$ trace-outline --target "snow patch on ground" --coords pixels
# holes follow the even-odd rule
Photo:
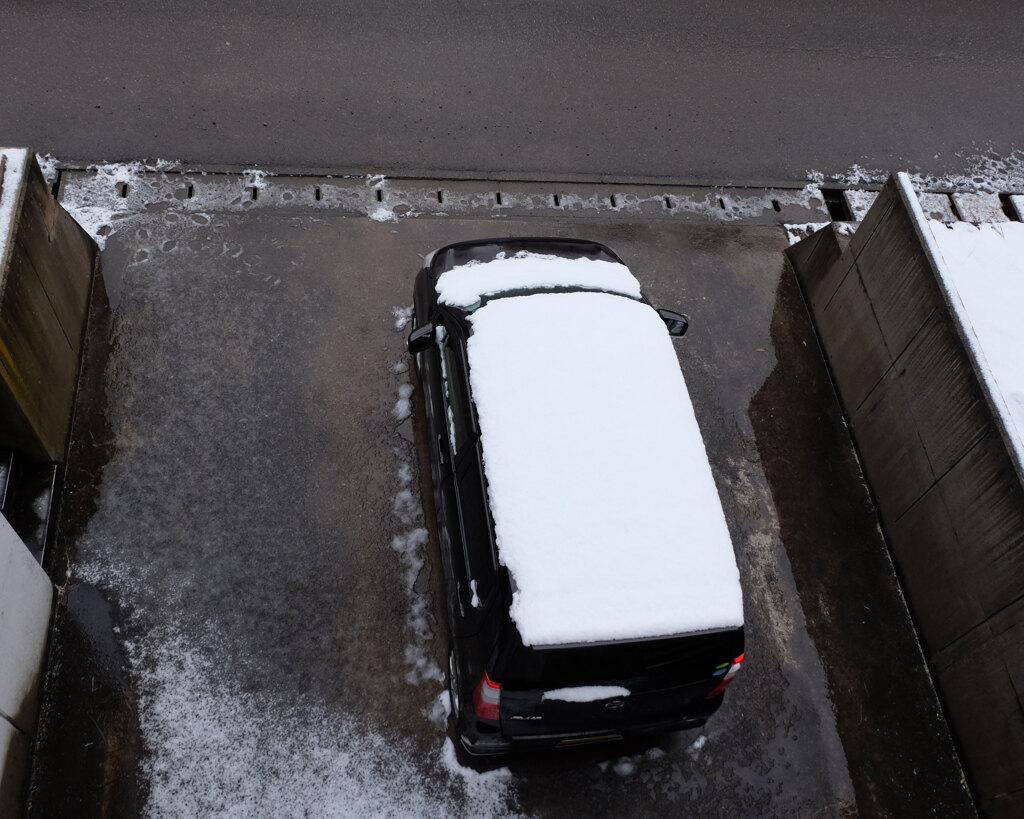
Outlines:
[[[974,225],[963,221],[948,225],[932,220],[925,220],[922,227],[932,238],[940,273],[947,289],[956,296],[952,301],[978,364],[988,385],[1020,463],[1024,465],[1024,324],[1020,321],[1024,310],[1024,223],[1012,222]]]
[[[484,772],[479,772],[471,768],[465,767],[459,763],[454,745],[451,739],[446,737],[443,744],[441,760],[444,766],[451,775],[460,778],[465,786],[468,797],[475,801],[486,803],[493,800],[493,792],[496,785],[502,785],[512,780],[510,769],[504,767]]]
[[[143,814],[148,817],[187,816],[247,817],[273,812],[278,816],[306,816],[311,811],[322,817],[392,816],[398,813],[423,816],[433,813],[423,774],[402,759],[410,752],[398,742],[378,736],[341,717],[326,712],[313,704],[275,702],[234,688],[182,635],[169,632],[126,644],[138,685],[140,727],[148,747],[141,764],[150,790]]]
[[[412,472],[402,466],[399,470],[399,489],[394,498],[393,513],[404,528],[392,538],[391,546],[400,556],[404,569],[404,583],[409,600],[407,624],[412,640],[405,648],[405,657],[408,668],[406,679],[411,685],[426,681],[443,681],[443,674],[429,653],[428,648],[433,636],[427,599],[414,588],[425,563],[423,551],[428,541],[428,531],[422,525],[421,505],[418,496],[411,491]]]
[[[274,175],[268,171],[257,169],[247,169],[243,171],[246,187],[255,188],[259,190],[264,190],[267,186],[267,178]]]
[[[397,421],[402,422],[411,416],[411,397],[413,393],[413,388],[411,384],[404,384],[399,387],[398,394],[398,399],[392,411]]]
[[[613,761],[609,760],[598,763],[598,769],[605,773],[609,768],[620,777],[629,777],[634,775],[645,761],[653,761],[661,759],[667,755],[663,749],[654,746],[643,753],[629,756],[622,756]]]
[[[392,313],[395,319],[394,328],[399,331],[404,330],[408,323],[411,319],[413,311],[412,305],[405,307],[392,307]]]
[[[816,222],[814,223],[792,224],[785,224],[784,227],[786,231],[789,245],[792,245],[812,235],[819,230],[832,224],[841,235],[853,235],[857,224],[848,222]]]
[[[1007,156],[1002,156],[992,152],[981,154],[956,154],[946,163],[951,166],[958,161],[964,170],[938,176],[925,173],[908,173],[909,177],[917,190],[940,190],[962,192],[980,191],[988,193],[1024,191],[1024,152],[1014,152]],[[827,176],[829,180],[854,188],[861,186],[880,186],[888,179],[891,170],[868,168],[855,163],[848,170]],[[825,180],[825,175],[819,172],[811,171],[808,177],[820,183]]]
[[[640,284],[625,265],[607,261],[582,258],[569,259],[561,257],[520,251],[510,258],[501,253],[495,260],[481,263],[473,262],[455,267],[441,274],[435,286],[441,303],[469,309],[485,296],[509,291],[566,287],[586,287],[623,294],[640,299]]]
[[[36,160],[47,183],[51,185],[57,181],[60,163],[58,159],[48,153],[43,156],[36,154]]]
[[[62,193],[61,204],[88,234],[94,238],[101,250],[105,247],[106,237],[116,231],[118,221],[132,215],[139,208],[130,198],[121,194],[124,185],[132,186],[137,184],[144,173],[164,172],[177,167],[177,163],[158,159],[154,166],[141,162],[101,164],[89,166],[88,170],[95,172],[92,176],[79,180],[73,185],[66,186]]]
[[[404,439],[402,444],[394,449],[398,464],[397,472],[398,488],[393,500],[393,515],[401,527],[392,539],[391,546],[400,556],[404,569],[404,579],[409,601],[407,624],[412,639],[405,649],[405,657],[408,668],[406,678],[410,685],[426,681],[444,682],[444,675],[430,654],[429,649],[433,634],[427,597],[415,588],[425,564],[424,549],[430,536],[423,524],[422,504],[414,482],[415,472],[411,459],[415,449]],[[398,387],[398,400],[391,412],[400,423],[410,418],[413,386],[408,380],[407,370],[398,371],[393,364],[390,370],[404,376]],[[391,314],[397,316],[412,308],[394,307]],[[395,329],[399,331],[404,328],[397,323]]]
[[[854,221],[862,221],[864,217],[878,196],[878,192],[866,190],[846,190],[843,194],[852,212]]]
[[[438,694],[425,714],[433,726],[440,731],[445,731],[451,714],[451,702],[449,693],[445,688],[437,693]]]
[[[448,738],[436,763],[419,759],[416,749],[398,733],[385,737],[346,716],[332,713],[311,701],[279,701],[271,695],[250,693],[233,684],[188,638],[169,629],[124,643],[139,693],[138,716],[147,751],[140,764],[149,789],[144,817],[307,817],[444,817],[454,815],[507,816],[507,773],[479,774],[459,766]]]
[[[644,303],[616,295],[588,292],[513,296],[490,301],[469,317],[474,329],[468,344],[472,391],[476,400],[499,557],[517,583],[510,610],[526,645],[545,645],[670,635],[743,624],[742,596],[734,551],[700,431],[670,336],[658,314]]]
[[[384,205],[379,205],[367,214],[370,219],[377,222],[398,222],[398,217],[391,209]]]

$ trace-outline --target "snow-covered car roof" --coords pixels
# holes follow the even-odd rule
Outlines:
[[[639,283],[626,266],[615,262],[584,258],[572,258],[521,251],[511,256],[501,253],[495,259],[484,262],[472,262],[455,267],[442,273],[438,278],[436,289],[439,303],[471,310],[486,296],[513,291],[580,287],[618,293],[640,299],[641,289]]]
[[[743,625],[741,586],[732,544],[691,401],[665,324],[653,309],[641,301],[601,292],[561,292],[506,296],[488,301],[471,315],[472,332],[468,345],[471,385],[478,411],[486,476],[500,560],[509,570],[515,587],[510,611],[525,644],[534,646],[658,637]]]

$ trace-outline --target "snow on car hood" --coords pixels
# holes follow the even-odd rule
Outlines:
[[[570,258],[521,251],[512,256],[501,254],[496,259],[486,262],[472,262],[455,267],[441,274],[436,285],[439,302],[461,308],[472,308],[485,296],[509,291],[569,287],[582,287],[619,293],[636,298],[640,298],[640,284],[626,266],[620,263],[582,258]]]
[[[508,297],[488,302],[470,317],[473,329],[469,342],[470,379],[478,410],[486,475],[500,561],[509,568],[515,584],[511,613],[527,646],[653,637],[743,625],[742,598],[734,552],[700,432],[670,337],[657,313],[644,303],[605,293],[576,292]]]

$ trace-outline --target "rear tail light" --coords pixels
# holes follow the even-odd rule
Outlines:
[[[709,693],[706,697],[711,698],[722,693],[739,671],[742,663],[745,657],[744,653],[735,658],[725,674],[720,681]]]
[[[485,671],[473,693],[473,700],[474,710],[478,718],[498,721],[500,716],[500,704],[501,688],[500,684],[491,680]]]

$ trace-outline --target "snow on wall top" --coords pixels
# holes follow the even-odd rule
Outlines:
[[[21,180],[25,172],[29,153],[26,149],[10,148],[0,148],[0,163],[3,167],[2,177],[0,177],[0,264],[4,259],[9,241],[13,238],[14,222],[13,216]]]
[[[579,286],[619,293],[636,298],[640,298],[640,284],[624,265],[612,262],[582,258],[571,259],[521,251],[510,257],[500,254],[498,258],[488,262],[472,262],[448,270],[439,277],[436,288],[441,303],[462,308],[472,308],[482,297],[506,291]]]
[[[510,571],[516,586],[510,611],[526,645],[547,645],[662,636],[743,625],[742,597],[732,544],[695,415],[670,337],[657,313],[644,303],[604,293],[578,292],[507,297],[487,303],[470,317],[474,329],[469,341],[470,376],[480,422],[484,460],[500,560]]]
[[[949,225],[927,218],[921,225],[929,238],[939,271],[983,377],[986,381],[1020,464],[1024,464],[1024,322],[1020,319],[1024,312],[1024,223],[1015,222],[974,224],[959,222]]]

